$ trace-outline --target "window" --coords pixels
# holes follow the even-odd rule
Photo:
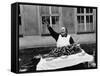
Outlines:
[[[59,16],[52,16],[51,19],[52,17],[51,21],[52,19],[52,25],[60,24],[59,23]]]
[[[77,8],[77,13],[84,13],[84,8]]]
[[[86,17],[86,23],[93,23],[93,16],[91,15],[87,16]]]
[[[93,13],[93,9],[91,8],[86,8],[86,13]]]
[[[49,33],[47,28],[44,24],[44,23],[46,20],[53,29],[54,27],[54,29],[58,27],[59,29],[58,25],[59,27],[59,22],[60,18],[59,20],[60,16],[59,11],[59,7],[53,6],[41,6],[40,9],[40,14],[42,26],[42,34],[48,34]],[[57,30],[55,30],[55,31],[56,31]]]
[[[44,22],[47,21],[50,25],[50,16],[42,16],[42,24],[46,23]]]
[[[94,31],[93,24],[93,9],[91,8],[79,8],[81,7],[77,8],[77,16],[76,14],[77,18],[77,33],[88,32],[93,32]]]
[[[84,23],[84,16],[77,16],[77,19],[78,23]]]

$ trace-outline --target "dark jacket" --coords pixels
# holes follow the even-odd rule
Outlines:
[[[48,26],[48,30],[49,30],[51,36],[57,41],[59,36],[59,33],[55,32],[50,26]],[[71,45],[72,43],[73,45],[74,41],[72,37],[71,36],[69,41]]]

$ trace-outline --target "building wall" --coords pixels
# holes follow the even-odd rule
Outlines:
[[[32,36],[36,35],[39,36],[37,35],[41,36],[41,32],[43,31],[43,26],[42,28],[41,21],[39,13],[41,12],[38,12],[39,8],[38,6],[34,5],[20,5],[21,16],[22,26],[20,26],[19,31],[20,29],[20,33],[21,33],[25,36]],[[61,13],[60,16],[60,20],[61,26],[65,26],[68,30],[69,34],[76,34],[77,36],[76,32],[77,34],[76,28],[77,24],[75,22],[75,16],[76,18],[75,12],[75,8],[71,7],[62,7],[61,11],[60,9]],[[93,18],[94,21],[94,30],[96,33],[96,11],[94,8],[93,12],[94,10],[94,17],[93,15],[94,19]],[[55,27],[54,31],[56,29]]]
[[[38,7],[37,6],[29,5],[21,5],[20,8],[21,6],[21,11],[22,25],[20,28],[21,31],[22,29],[21,34],[22,32],[24,36],[39,35],[40,33],[41,32],[43,31],[41,30],[40,32],[40,27],[41,29],[43,28],[41,24],[42,23],[38,24],[38,16],[39,18],[38,13]],[[60,22],[62,23],[61,26],[64,26],[68,29],[69,33],[75,33],[74,22],[74,9],[69,7],[62,7],[62,12],[61,10],[62,16],[60,17],[63,17],[59,20],[62,20]],[[53,27],[54,30],[58,30],[57,29]]]
[[[42,28],[40,17],[39,19],[40,15],[38,14],[41,12],[38,12],[39,8],[39,7],[35,5],[36,6],[30,5],[21,5],[21,17],[22,25],[19,30],[20,30],[21,34],[22,32],[24,36],[23,38],[20,38],[20,44],[19,44],[21,48],[30,48],[38,46],[38,47],[43,46],[49,46],[49,45],[51,46],[56,45],[56,41],[50,36],[41,36],[41,32],[43,29],[42,30],[43,26]],[[77,24],[75,22],[75,8],[67,7],[62,7],[61,14],[61,18],[60,20],[61,26],[65,26],[68,29],[69,35],[70,33],[73,38],[75,42],[82,43],[95,43],[96,41],[96,32],[95,34],[96,30],[96,10],[94,10],[94,28],[95,32],[93,33],[77,34],[76,29]]]
[[[97,20],[96,15],[96,9],[92,10],[94,11],[93,15],[94,13],[94,32],[96,32],[96,24],[97,26],[96,22],[96,18]]]
[[[37,6],[29,5],[21,5],[21,14],[22,22],[22,26],[23,30],[22,28],[23,32],[24,37],[25,36],[38,35],[39,33],[38,23],[38,19]]]
[[[21,41],[19,43],[20,49],[30,48],[43,47],[47,47],[56,46],[56,42],[54,38],[50,36],[45,36],[47,37],[43,36],[44,37],[40,36],[28,36],[18,39]],[[77,42],[81,44],[87,44],[96,43],[96,34],[95,33],[93,34],[81,34],[79,35],[75,34],[71,34],[71,35],[75,42]]]
[[[74,25],[75,27],[74,22],[74,17],[75,19],[74,14],[74,8],[68,7],[62,7],[62,24],[67,28],[69,33],[75,33],[75,28]]]

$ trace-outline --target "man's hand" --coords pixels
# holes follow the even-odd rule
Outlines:
[[[46,20],[46,26],[49,27],[50,27],[48,22]]]
[[[45,26],[50,27],[48,21],[47,20],[43,20],[44,25],[47,25]]]

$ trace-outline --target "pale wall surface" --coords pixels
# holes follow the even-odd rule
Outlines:
[[[56,41],[50,36],[43,36],[45,37],[37,36],[26,36],[24,37],[19,39],[19,45],[20,49],[29,48],[42,47],[55,46],[56,45]],[[96,34],[95,33],[93,34],[82,34],[78,35],[74,34],[72,36],[75,42],[82,43],[86,43],[84,44],[91,43],[96,43]]]
[[[75,33],[75,25],[74,18],[75,20],[74,11],[75,11],[74,8],[70,7],[62,7],[62,24],[67,28],[69,33]]]
[[[26,36],[37,35],[39,34],[38,21],[38,17],[37,8],[36,4],[35,6],[31,5],[22,5],[21,8],[22,9],[21,12],[22,23],[22,27],[23,31],[22,29],[24,35]]]

